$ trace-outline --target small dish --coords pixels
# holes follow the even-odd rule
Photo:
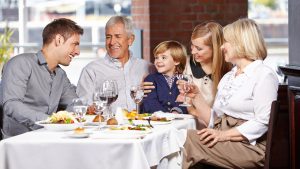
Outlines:
[[[83,132],[85,133],[81,133],[69,132],[71,133],[67,133],[67,136],[71,138],[88,138],[90,134],[90,133]]]

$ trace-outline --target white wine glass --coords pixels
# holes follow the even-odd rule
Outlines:
[[[186,96],[188,91],[190,90],[190,86],[193,80],[193,76],[189,74],[177,74],[176,76],[178,80],[180,80],[184,81],[183,87],[184,95],[184,102],[178,106],[187,107],[192,106],[187,102],[187,98]]]
[[[144,95],[144,91],[143,86],[139,85],[134,85],[136,86],[131,86],[130,91],[131,98],[133,99],[136,104],[136,108],[137,114],[141,113],[139,111],[139,104],[143,99]]]
[[[104,113],[104,110],[107,108],[108,98],[106,97],[101,89],[98,90],[97,89],[93,95],[93,105],[95,106],[96,114],[98,115],[99,119],[99,131],[102,127],[101,123],[102,125],[103,123],[101,122],[104,122],[100,119],[102,115],[102,118],[103,116],[105,122],[106,118],[106,113]]]
[[[79,128],[83,128],[84,117],[86,113],[88,105],[87,102],[87,100],[83,98],[76,98],[72,100],[73,110],[75,114],[77,121],[78,119],[79,124]]]
[[[108,114],[112,117],[114,117],[114,114],[111,109],[111,104],[117,100],[118,96],[118,86],[116,81],[114,80],[106,80],[102,85],[102,87],[103,97],[107,97],[107,108]]]

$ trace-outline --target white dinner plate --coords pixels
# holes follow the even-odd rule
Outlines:
[[[39,121],[34,124],[36,124],[42,126],[46,129],[52,131],[67,131],[72,130],[78,127],[78,124],[77,123],[67,124],[51,124],[47,123],[44,121]]]
[[[155,112],[152,114],[158,117],[166,117],[168,119],[192,119],[196,118],[192,115],[188,114],[182,114],[170,113],[159,111]]]
[[[86,122],[93,122],[93,121],[96,116],[97,115],[85,115],[84,117],[86,120]]]
[[[85,121],[84,126],[99,126],[99,122],[86,122]],[[100,122],[101,127],[102,126],[106,126],[106,122]]]
[[[167,121],[152,121],[151,119],[150,124],[153,125],[161,125],[170,124],[172,121],[171,120]],[[133,124],[138,125],[149,125],[148,121],[146,120],[132,120]]]
[[[91,135],[90,138],[95,139],[141,139],[145,137],[147,135],[145,134],[121,134],[111,133],[99,132],[101,133],[96,133]]]
[[[151,133],[152,131],[151,129],[147,127],[148,128],[144,128],[147,130],[122,130],[107,128],[107,129],[100,131],[103,133],[117,134],[122,135],[142,135]],[[119,127],[121,128],[120,125]],[[114,128],[116,128],[115,126]]]

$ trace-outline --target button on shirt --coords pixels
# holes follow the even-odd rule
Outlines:
[[[125,108],[132,111],[136,107],[134,102],[130,95],[130,88],[132,85],[136,85],[140,84],[145,76],[151,72],[155,71],[154,66],[150,63],[142,59],[137,58],[132,56],[132,52],[130,52],[130,57],[129,59],[122,68],[122,64],[116,59],[111,58],[107,53],[104,58],[96,60],[88,64],[82,71],[77,87],[77,93],[79,97],[83,97],[89,100],[90,105],[93,100],[93,94],[96,88],[99,88],[105,80],[116,80],[118,85],[118,97],[116,101],[111,105],[114,112],[117,107]]]
[[[270,115],[271,105],[272,101],[277,100],[278,81],[277,77],[273,70],[269,67],[265,66],[261,60],[256,60],[250,64],[244,69],[244,73],[235,76],[237,71],[237,67],[235,67],[222,78],[218,86],[218,90],[215,101],[213,107],[212,114],[209,126],[213,128],[213,122],[216,116],[220,116],[224,114],[237,118],[247,120],[246,122],[241,125],[237,127],[238,131],[249,140],[252,145],[256,144],[256,140],[264,134],[268,129],[268,124]]]
[[[75,90],[75,86],[72,85],[67,77],[65,71],[58,66],[52,74],[49,70],[45,58],[41,52],[36,53],[31,53],[23,54],[13,57],[5,66],[3,70],[0,92],[1,105],[3,105],[4,113],[4,121],[3,128],[5,133],[9,135],[16,135],[36,128],[37,126],[33,123],[40,120],[44,120],[52,113],[57,111],[58,105],[66,105],[70,104],[73,98],[77,97]]]

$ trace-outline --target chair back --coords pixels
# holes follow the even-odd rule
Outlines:
[[[272,158],[272,154],[276,153],[274,152],[272,152],[272,145],[273,145],[275,140],[273,139],[274,137],[274,133],[276,129],[277,117],[279,109],[279,101],[276,101],[276,100],[272,102],[271,110],[270,115],[268,130],[267,135],[266,151],[265,154],[265,163],[264,168],[267,169],[271,168]]]
[[[3,138],[2,134],[3,122],[3,112],[2,105],[0,105],[0,140],[4,139]]]

